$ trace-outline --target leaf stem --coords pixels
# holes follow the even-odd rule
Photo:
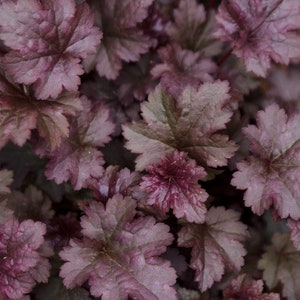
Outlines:
[[[223,61],[227,61],[225,60],[230,56],[234,49],[234,47],[230,48],[217,62],[217,65],[220,66],[225,62]]]

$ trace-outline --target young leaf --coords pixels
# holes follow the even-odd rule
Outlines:
[[[65,88],[68,91],[76,91],[80,81],[79,75],[83,74],[83,69],[80,64],[80,60],[95,52],[97,44],[99,44],[101,38],[101,34],[97,28],[93,26],[93,18],[91,13],[87,4],[83,3],[76,6],[74,0],[65,0],[63,6],[59,0],[20,0],[16,1],[6,1],[1,4],[0,13],[0,38],[4,41],[5,45],[12,49],[2,58],[1,63],[3,68],[17,83],[34,84],[35,94],[38,99],[46,99],[50,97],[56,98]]]
[[[166,251],[166,246],[170,244],[173,238],[165,224],[155,222],[153,217],[141,217],[134,220],[136,203],[132,198],[117,194],[106,202],[106,207],[100,202],[94,201],[84,208],[85,215],[81,220],[82,232],[84,236],[84,240],[71,240],[70,246],[64,248],[60,253],[61,258],[67,262],[62,266],[60,274],[67,288],[73,288],[77,285],[81,285],[88,279],[91,294],[104,300],[126,299],[128,297],[153,300],[162,299],[171,300],[176,299],[175,291],[171,286],[175,283],[176,277],[174,269],[170,268],[170,263],[157,256]]]
[[[207,213],[205,224],[185,224],[178,234],[178,245],[181,247],[192,247],[192,254],[190,267],[196,271],[195,279],[198,283],[199,289],[203,292],[212,286],[215,281],[219,281],[224,273],[225,269],[237,272],[243,265],[246,252],[241,242],[242,242],[248,237],[247,227],[239,221],[239,213],[232,210],[227,210],[223,207],[211,207]]]
[[[19,223],[16,219],[12,218],[0,225],[0,291],[5,295],[11,299],[19,299],[25,294],[29,293],[37,282],[47,282],[49,275],[50,265],[48,261],[40,251],[40,249],[44,242],[44,235],[46,232],[46,225],[40,222],[35,222],[31,220],[27,220]],[[43,273],[39,274],[42,269]]]
[[[144,102],[141,106],[142,114],[144,121],[136,122],[123,126],[124,134],[127,140],[125,147],[135,153],[140,154],[136,160],[136,166],[137,170],[143,170],[150,164],[159,162],[160,158],[165,155],[178,150],[187,152],[191,158],[195,159],[199,165],[212,167],[225,166],[228,158],[232,157],[236,149],[235,143],[229,140],[227,136],[217,132],[225,128],[225,124],[231,119],[232,111],[225,105],[229,99],[228,91],[229,87],[227,82],[218,81],[213,83],[205,83],[197,90],[191,87],[186,87],[181,95],[176,101],[166,90],[159,86],[149,95],[149,102]]]
[[[278,63],[288,64],[292,58],[300,57],[300,36],[297,31],[300,29],[300,4],[298,0],[280,0],[268,1],[258,0],[225,0],[220,4],[218,13],[216,17],[218,28],[215,34],[220,40],[229,42],[233,48],[233,53],[242,58],[248,71],[252,71],[259,76],[266,77],[270,65],[271,59]]]
[[[96,23],[100,28],[103,33],[103,38],[102,43],[98,46],[96,54],[89,57],[84,61],[85,69],[90,72],[95,66],[99,76],[104,76],[108,79],[116,79],[122,67],[122,60],[127,62],[138,61],[140,55],[146,53],[154,42],[148,37],[143,34],[143,31],[137,28],[137,24],[141,22],[147,17],[148,9],[154,0],[104,0],[100,1],[94,0],[90,0],[89,2],[95,14]]]
[[[263,293],[263,280],[251,280],[246,277],[246,274],[240,274],[237,278],[233,280],[230,287],[226,288],[223,292],[223,299],[226,300],[240,299],[257,300],[280,300],[280,295],[276,293]]]
[[[285,218],[289,216],[296,220],[300,219],[300,136],[299,125],[300,127],[299,115],[288,118],[284,110],[274,104],[269,106],[263,111],[258,112],[257,119],[257,126],[251,124],[244,129],[244,133],[249,142],[251,154],[248,159],[237,164],[238,171],[233,174],[232,184],[239,189],[246,189],[244,196],[245,205],[251,208],[255,214],[262,215],[264,211],[273,205],[280,217]]]
[[[285,297],[290,300],[295,300],[299,299],[300,295],[300,288],[298,283],[300,278],[300,252],[295,249],[290,239],[290,235],[287,233],[275,233],[272,239],[272,245],[270,245],[265,253],[260,260],[258,264],[258,268],[263,270],[263,278],[270,289],[274,289],[279,283],[283,285],[282,294]]]
[[[215,64],[210,58],[204,58],[201,52],[197,52],[195,53],[189,50],[184,50],[177,44],[172,44],[158,50],[158,54],[163,63],[155,65],[151,72],[154,78],[161,77],[161,84],[166,87],[171,94],[176,98],[179,97],[186,86],[190,85],[197,89],[202,82],[212,82],[213,78],[210,74],[214,73],[217,69]]]
[[[45,156],[50,158],[46,168],[45,174],[48,179],[54,179],[56,183],[61,183],[65,181],[70,180],[75,189],[80,189],[87,185],[87,181],[92,177],[100,177],[103,173],[103,162],[102,153],[96,148],[101,146],[110,141],[110,135],[114,129],[113,123],[109,121],[109,111],[103,105],[99,104],[92,105],[86,98],[82,97],[83,111],[71,120],[70,136],[63,140],[60,146],[55,151],[49,152],[46,147],[37,147],[37,154],[41,156]]]
[[[205,219],[206,208],[204,202],[208,199],[208,195],[197,182],[207,174],[202,167],[197,166],[195,160],[187,160],[187,153],[175,151],[172,156],[163,157],[159,163],[150,165],[146,170],[151,174],[143,176],[140,189],[149,193],[146,203],[153,206],[163,214],[167,213],[172,208],[174,213],[177,218],[185,217],[189,223],[190,222],[203,223]]]
[[[101,201],[105,202],[116,194],[121,194],[125,197],[126,196],[130,196],[134,197],[135,192],[137,192],[138,186],[140,179],[141,175],[137,172],[130,172],[130,170],[126,168],[119,170],[119,166],[109,166],[105,171],[102,177],[97,179],[93,178],[89,181],[88,187],[93,191],[96,198]]]

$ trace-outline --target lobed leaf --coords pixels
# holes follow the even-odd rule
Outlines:
[[[299,197],[300,188],[299,184],[300,176],[300,144],[299,117],[297,114],[292,117],[288,118],[284,110],[274,104],[269,106],[263,111],[258,112],[257,119],[257,126],[251,124],[244,129],[244,133],[250,144],[250,151],[253,153],[247,159],[237,164],[238,171],[233,174],[233,178],[231,183],[239,189],[246,189],[244,196],[245,205],[251,208],[255,214],[262,215],[265,210],[273,206],[281,218],[285,218],[289,216],[296,220],[300,219],[300,206]]]
[[[82,218],[81,222],[84,239],[80,241],[71,240],[70,246],[64,248],[60,253],[61,258],[67,262],[62,266],[60,274],[64,279],[64,283],[68,289],[84,283],[88,280],[90,287],[91,294],[104,300],[125,299],[130,296],[139,299],[176,299],[175,290],[169,286],[175,284],[175,272],[168,262],[158,257],[172,241],[172,236],[168,231],[168,226],[161,223],[156,223],[153,217],[142,217],[134,220],[136,203],[131,197],[124,197],[117,193],[115,196],[107,201],[106,207],[100,202],[92,202],[84,208],[86,215]]]
[[[101,38],[101,34],[97,28],[93,26],[93,18],[88,6],[85,2],[76,6],[75,0],[65,0],[63,7],[60,1],[56,0],[44,0],[40,1],[36,0],[6,1],[1,4],[0,15],[0,38],[4,41],[5,45],[12,49],[1,60],[1,64],[3,68],[16,82],[26,84],[33,84],[36,97],[40,99],[56,98],[64,89],[73,92],[77,91],[80,80],[79,75],[82,75],[84,71],[80,64],[80,60],[95,52],[96,47],[99,43]]]
[[[191,87],[187,87],[176,101],[166,90],[159,86],[149,95],[149,100],[141,105],[142,114],[144,121],[136,122],[123,126],[123,134],[127,140],[125,147],[135,153],[140,154],[136,160],[136,166],[137,170],[144,170],[149,164],[158,162],[160,158],[177,150],[184,151],[188,153],[190,157],[196,160],[198,164],[202,166],[216,167],[226,165],[228,158],[232,157],[236,149],[234,142],[230,141],[227,136],[218,132],[219,130],[224,129],[226,124],[230,119],[232,112],[226,105],[229,98],[229,88],[227,82],[218,81],[213,83],[205,83],[197,90]]]
[[[227,210],[223,207],[211,207],[206,214],[206,220],[204,224],[185,224],[178,234],[178,246],[183,247],[192,247],[190,267],[196,271],[195,275],[195,279],[198,283],[199,289],[203,292],[212,286],[215,281],[219,281],[224,273],[225,269],[238,272],[244,263],[244,258],[246,251],[241,242],[242,242],[248,237],[247,227],[239,221],[239,213],[229,209]]]
[[[278,63],[287,65],[291,59],[300,57],[300,36],[298,32],[300,27],[300,3],[296,0],[276,0],[272,1],[256,0],[228,0],[221,3],[216,17],[218,28],[215,34],[220,40],[229,42],[233,48],[233,53],[243,60],[248,71],[252,71],[257,75],[265,77],[271,65],[271,59]]]

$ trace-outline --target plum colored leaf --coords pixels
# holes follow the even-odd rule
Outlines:
[[[177,150],[187,152],[190,157],[196,160],[198,164],[202,166],[216,167],[226,165],[228,158],[232,157],[236,149],[235,143],[229,140],[228,136],[217,132],[225,127],[226,123],[230,120],[232,113],[231,109],[226,105],[230,97],[228,93],[229,87],[227,82],[217,81],[213,83],[205,83],[197,90],[189,86],[185,88],[182,94],[176,101],[163,87],[159,86],[149,95],[149,100],[141,105],[142,114],[144,121],[135,122],[123,126],[123,134],[127,140],[125,147],[135,153],[140,154],[136,160],[136,170],[144,170],[149,164],[158,163],[161,157]]]
[[[212,82],[213,80],[212,73],[216,72],[217,67],[211,59],[203,57],[202,52],[195,52],[188,50],[184,50],[177,44],[172,44],[158,50],[158,54],[163,63],[155,65],[151,72],[154,78],[161,77],[160,83],[166,87],[171,94],[176,98],[181,94],[184,88],[188,85],[198,88],[202,82]]]
[[[239,189],[246,190],[244,197],[245,205],[251,208],[255,214],[262,215],[265,210],[273,206],[281,218],[285,218],[289,216],[296,220],[300,219],[300,155],[300,126],[299,115],[288,118],[284,110],[279,108],[276,104],[272,104],[263,111],[259,111],[257,115],[257,125],[248,125],[243,131],[249,143],[249,148],[252,154],[245,160],[237,164],[238,171],[233,174],[232,184]]]
[[[202,292],[210,288],[215,281],[219,281],[224,273],[225,269],[238,272],[244,263],[244,257],[246,253],[242,243],[248,236],[247,227],[239,221],[240,214],[230,209],[227,210],[223,207],[212,207],[207,211],[206,220],[204,224],[185,224],[178,234],[178,245],[181,247],[192,247],[190,267],[196,271],[195,279],[198,283],[198,287]]]
[[[76,190],[86,186],[89,179],[93,177],[100,177],[104,171],[103,166],[104,162],[101,152],[96,148],[102,146],[111,140],[110,135],[114,129],[113,123],[109,119],[109,112],[107,108],[101,104],[92,104],[86,97],[82,97],[83,109],[78,116],[73,117],[70,122],[70,135],[62,141],[61,145],[53,151],[50,151],[42,145],[38,145],[36,152],[39,156],[51,158],[46,167],[45,175],[49,179],[54,179],[57,184],[61,183],[70,179],[73,186]]]
[[[170,22],[166,25],[165,30],[172,40],[176,42],[184,49],[188,49],[195,52],[202,51],[206,57],[211,57],[219,54],[222,46],[220,42],[213,37],[212,34],[216,29],[215,16],[213,12],[206,13],[203,4],[198,4],[196,0],[180,0],[178,8],[174,10],[174,22]]]
[[[237,278],[233,280],[230,287],[226,288],[223,292],[223,299],[226,300],[240,299],[255,300],[280,300],[280,295],[276,293],[263,293],[263,280],[251,280],[245,276],[247,274],[240,274]]]
[[[258,263],[258,268],[263,270],[263,278],[269,288],[273,289],[279,285],[277,284],[282,284],[282,295],[290,300],[295,300],[299,299],[300,295],[300,288],[298,283],[300,278],[300,252],[296,250],[291,241],[289,233],[275,233],[272,239],[272,245],[269,246]]]
[[[116,194],[121,194],[125,197],[126,196],[130,196],[134,197],[134,193],[138,193],[138,187],[141,177],[141,175],[137,172],[130,172],[130,170],[126,168],[119,170],[119,166],[110,166],[106,168],[106,169],[104,174],[100,178],[96,179],[94,178],[89,181],[88,187],[93,191],[96,198],[98,200],[105,202]]]
[[[270,69],[271,59],[278,63],[287,65],[292,58],[300,58],[300,36],[298,32],[300,28],[300,4],[298,0],[276,0],[272,1],[256,0],[225,0],[220,4],[218,13],[216,17],[218,29],[214,35],[221,40],[230,43],[234,54],[243,60],[248,71],[252,71],[259,76],[266,77],[269,67]]]
[[[165,214],[172,208],[176,217],[179,218],[185,217],[188,222],[203,223],[205,219],[206,209],[204,202],[208,199],[208,195],[204,189],[198,184],[198,180],[202,179],[206,174],[204,168],[198,166],[194,160],[187,160],[187,153],[175,151],[172,155],[164,157],[161,160],[158,164],[151,164],[146,169],[149,174],[144,176],[143,177],[140,185],[142,190],[150,193],[145,203],[152,205],[162,213]]]
[[[148,9],[154,0],[104,0],[100,1],[94,0],[90,0],[91,9],[94,11],[96,24],[98,25],[103,33],[102,43],[98,46],[96,54],[89,57],[84,61],[85,69],[90,72],[95,66],[99,76],[104,76],[108,79],[116,79],[122,67],[122,61],[129,62],[133,62],[138,61],[140,55],[146,53],[153,44],[153,40],[144,34],[142,30],[137,27],[137,24],[142,22],[148,16]]]
[[[31,135],[31,130],[37,128],[40,136],[44,138],[51,149],[56,148],[60,143],[62,138],[67,136],[69,132],[69,126],[66,115],[74,115],[76,111],[81,108],[80,100],[76,93],[65,93],[56,99],[51,99],[43,101],[35,99],[25,87],[17,86],[0,74],[0,149],[10,140],[19,146],[24,145]]]
[[[176,299],[175,290],[171,287],[176,281],[175,271],[170,267],[170,263],[157,256],[166,251],[166,247],[173,241],[167,225],[160,223],[156,223],[153,217],[141,217],[134,220],[136,201],[131,198],[116,194],[113,198],[109,199],[104,207],[102,203],[94,201],[84,208],[85,215],[81,220],[82,232],[84,236],[84,240],[71,240],[70,245],[64,248],[59,254],[62,259],[66,261],[62,267],[60,274],[67,288],[73,288],[89,281],[91,295],[98,297],[102,296],[102,300],[126,299],[130,296],[137,299],[167,299]]]
[[[46,232],[46,225],[40,222],[35,222],[31,220],[27,220],[19,223],[16,219],[12,218],[0,225],[0,255],[1,259],[0,264],[0,291],[11,299],[19,299],[25,294],[29,293],[37,282],[47,282],[49,275],[50,265],[47,259],[39,252],[44,242],[44,235]],[[42,276],[36,276],[40,274],[41,268],[43,266],[43,272]]]
[[[55,212],[51,208],[51,200],[47,197],[43,195],[43,193],[34,186],[30,185],[26,189],[24,193],[18,191],[14,191],[9,195],[8,200],[8,207],[14,211],[14,215],[18,218],[19,222],[27,219],[31,219],[35,221],[40,221],[45,222],[52,218]]]
[[[101,38],[101,34],[98,28],[93,26],[94,20],[87,4],[83,3],[78,5],[75,4],[74,0],[65,0],[63,6],[59,0],[23,0],[21,1],[7,1],[1,4],[0,15],[0,38],[4,41],[5,45],[12,49],[1,59],[1,64],[5,70],[17,83],[33,84],[36,97],[40,99],[56,98],[64,89],[72,92],[76,91],[80,82],[79,75],[83,74],[83,68],[80,64],[80,60],[95,52]]]

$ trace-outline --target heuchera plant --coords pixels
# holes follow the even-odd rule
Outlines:
[[[298,0],[0,0],[0,299],[31,300],[133,300],[240,300],[300,300],[300,4]]]

